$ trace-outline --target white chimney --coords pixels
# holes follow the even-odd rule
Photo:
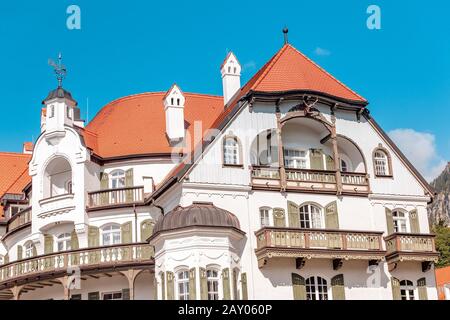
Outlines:
[[[233,52],[229,52],[221,66],[221,70],[223,86],[223,90],[224,104],[227,104],[230,100],[240,88],[240,80],[241,66],[239,62]]]
[[[165,111],[166,121],[166,133],[170,141],[173,142],[184,139],[185,133],[184,116],[184,112],[185,98],[182,92],[178,86],[174,83],[163,98]]]

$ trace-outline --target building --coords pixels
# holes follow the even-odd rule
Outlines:
[[[437,299],[433,261],[438,257],[428,225],[426,208],[433,196],[432,189],[369,114],[368,101],[344,85],[287,42],[243,87],[240,82],[241,66],[231,51],[220,66],[224,97],[184,92],[175,84],[166,92],[142,93],[118,99],[104,106],[89,124],[83,123],[75,98],[60,84],[44,98],[41,120],[41,133],[32,148],[26,143],[23,154],[0,154],[0,190],[3,209],[0,278],[0,297],[4,299],[386,299]]]
[[[437,268],[436,269],[436,283],[438,292],[438,296],[439,300],[450,300],[450,266],[445,267]]]

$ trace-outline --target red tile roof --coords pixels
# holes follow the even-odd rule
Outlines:
[[[448,267],[437,268],[435,269],[436,279],[436,283],[438,291],[438,296],[439,300],[445,300],[444,286],[446,285],[450,285],[450,266],[446,266]]]
[[[86,144],[98,155],[105,158],[145,154],[171,154],[172,148],[165,134],[165,114],[163,102],[164,92],[146,93],[129,96],[114,101],[103,107],[93,120],[82,131]],[[186,100],[184,110],[186,127],[192,138],[194,134],[194,121],[201,121],[203,130],[207,130],[212,123],[223,110],[223,97],[189,93],[184,93]]]

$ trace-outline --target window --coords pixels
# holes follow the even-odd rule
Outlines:
[[[291,149],[285,149],[283,153],[284,153],[284,159],[285,167],[289,168],[302,169],[306,169],[307,163],[306,155],[306,151]]]
[[[391,165],[390,164],[390,159],[387,153],[387,152],[382,149],[379,148],[374,151],[373,156],[374,168],[376,177],[377,176],[388,176],[392,175],[392,172],[390,172]]]
[[[67,180],[66,187],[66,193],[68,194],[72,194],[72,182],[70,179],[68,182]]]
[[[112,189],[123,188],[125,187],[125,172],[122,170],[116,170],[111,173],[111,187]]]
[[[118,292],[113,292],[103,293],[102,298],[102,300],[122,300],[122,292],[120,291],[116,291]]]
[[[311,204],[307,204],[300,207],[300,227],[303,228],[323,228],[323,224],[324,222],[322,216],[322,210],[318,206]]]
[[[119,225],[112,224],[102,228],[102,237],[103,245],[109,245],[120,244],[121,242],[121,230]]]
[[[208,269],[206,273],[207,277],[208,300],[219,300],[219,278],[218,271],[213,269]]]
[[[341,171],[344,172],[348,172],[348,167],[347,163],[343,160],[341,158]]]
[[[305,283],[306,285],[307,300],[328,300],[328,295],[327,282],[324,278],[311,276],[313,277],[311,277],[306,279]]]
[[[50,112],[49,117],[52,118],[55,116],[55,110],[54,105],[51,105],[50,108]]]
[[[33,253],[34,249],[33,251],[34,246],[32,242],[31,241],[27,241],[29,242],[25,243],[24,248],[25,246],[25,258],[28,258],[33,257]]]
[[[224,159],[223,160],[225,165],[238,165],[240,161],[239,146],[239,145],[238,141],[236,137],[225,137],[223,143],[223,155]]]
[[[58,252],[64,251],[71,250],[71,234],[69,233],[62,233],[64,234],[60,234],[57,238],[57,244]]]
[[[68,105],[66,111],[67,109],[67,117],[68,119],[72,119],[71,113],[71,109]]]
[[[178,292],[178,296],[179,300],[189,300],[189,273],[186,269],[186,271],[181,271],[177,273]]]
[[[394,232],[408,232],[407,229],[407,215],[402,211],[396,210],[392,212],[394,227]]]
[[[261,208],[260,211],[260,223],[261,227],[271,226],[270,225],[270,221],[269,209],[267,208]]]
[[[400,281],[400,289],[401,299],[404,300],[415,300],[413,282],[408,280],[404,280]]]

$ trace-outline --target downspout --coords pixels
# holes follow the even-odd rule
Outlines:
[[[137,235],[138,231],[137,224],[137,215],[136,206],[137,205],[133,204],[133,208],[135,219],[135,233],[134,231],[135,239],[135,243],[137,243]]]

